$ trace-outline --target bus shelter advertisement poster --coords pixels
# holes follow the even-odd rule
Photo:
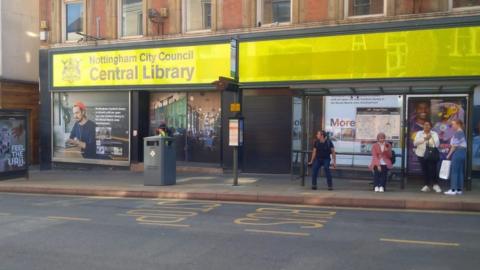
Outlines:
[[[476,105],[478,106],[474,106],[473,119],[473,136],[472,155],[472,168],[475,170],[480,170],[480,105]]]
[[[387,136],[387,140],[392,143],[396,153],[400,153],[401,112],[403,104],[403,97],[395,95],[386,95],[384,96],[333,96],[325,97],[324,118],[324,128],[328,132],[338,154],[337,163],[342,165],[367,166],[371,160],[371,146],[376,141],[376,137],[379,132],[384,132]],[[398,162],[394,165],[398,166],[402,162]]]
[[[53,94],[54,139],[53,143],[54,151],[54,161],[69,162],[102,164],[109,165],[129,165],[129,93],[103,93],[85,92],[71,93],[62,92]]]
[[[451,124],[452,120],[461,119],[465,124],[467,99],[463,97],[447,97],[445,98],[409,98],[408,105],[408,128],[409,132],[408,153],[408,162],[407,167],[410,174],[421,174],[421,168],[416,155],[415,154],[415,149],[413,142],[418,131],[423,130],[423,125],[426,121],[430,121],[433,126],[432,130],[436,132],[439,136],[440,141],[440,145],[439,149],[442,160],[446,158],[450,147],[450,140],[454,133]]]
[[[0,173],[7,173],[11,171],[19,171],[27,169],[26,148],[26,119],[24,116],[8,115],[0,111]]]

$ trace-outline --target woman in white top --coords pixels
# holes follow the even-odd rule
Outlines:
[[[426,121],[423,126],[425,128],[421,131],[418,131],[415,137],[414,144],[416,148],[415,153],[421,166],[424,179],[424,186],[421,190],[422,192],[426,192],[430,191],[430,186],[433,185],[432,187],[435,192],[439,193],[442,191],[438,184],[438,180],[437,167],[438,160],[426,159],[425,157],[425,153],[427,149],[427,145],[432,148],[438,148],[440,144],[439,136],[436,132],[431,130],[432,126],[430,122]]]

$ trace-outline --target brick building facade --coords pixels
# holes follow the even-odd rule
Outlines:
[[[177,160],[191,164],[210,165],[225,169],[230,168],[232,151],[228,144],[229,104],[234,101],[234,93],[217,89],[213,83],[220,77],[229,77],[231,68],[230,41],[235,37],[239,42],[239,81],[243,94],[240,100],[245,121],[245,144],[241,152],[241,168],[246,172],[297,173],[311,146],[311,134],[318,129],[326,129],[338,143],[343,170],[337,170],[337,174],[348,175],[353,171],[360,176],[368,158],[371,136],[353,127],[336,127],[334,123],[352,123],[364,110],[347,104],[370,104],[374,107],[394,107],[393,128],[391,138],[399,154],[397,168],[403,176],[416,176],[419,166],[412,157],[411,135],[415,132],[415,109],[428,103],[430,116],[443,131],[448,117],[459,117],[468,122],[468,136],[472,143],[478,135],[475,115],[480,108],[473,101],[478,90],[480,70],[480,1],[470,0],[247,0],[41,0],[40,19],[44,36],[40,60],[46,68],[41,70],[42,122],[43,137],[52,139],[42,146],[41,166],[48,168],[57,163],[76,163],[131,166],[143,161],[142,137],[153,135],[158,124],[167,122],[177,140]],[[71,106],[79,100],[86,100],[87,114],[96,124],[96,158],[85,158],[85,150],[72,151],[65,142],[72,134]],[[477,162],[474,145],[470,150],[469,173],[480,171],[480,150]],[[115,119],[106,117],[105,110],[121,116]],[[455,115],[442,113],[454,109]]]

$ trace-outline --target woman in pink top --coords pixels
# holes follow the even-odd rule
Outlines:
[[[377,141],[372,147],[372,160],[369,167],[374,173],[374,192],[384,192],[386,183],[388,170],[393,167],[391,159],[392,157],[392,147],[389,143],[385,141],[386,137],[385,133],[379,133],[377,136]]]

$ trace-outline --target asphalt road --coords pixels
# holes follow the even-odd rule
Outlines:
[[[29,195],[5,194],[0,193],[0,269],[16,270],[37,269],[169,269],[181,270],[188,269],[228,270],[247,269],[370,269],[477,269],[480,264],[480,213],[468,213],[378,210],[308,207],[286,205],[252,204],[200,201],[185,201]]]

